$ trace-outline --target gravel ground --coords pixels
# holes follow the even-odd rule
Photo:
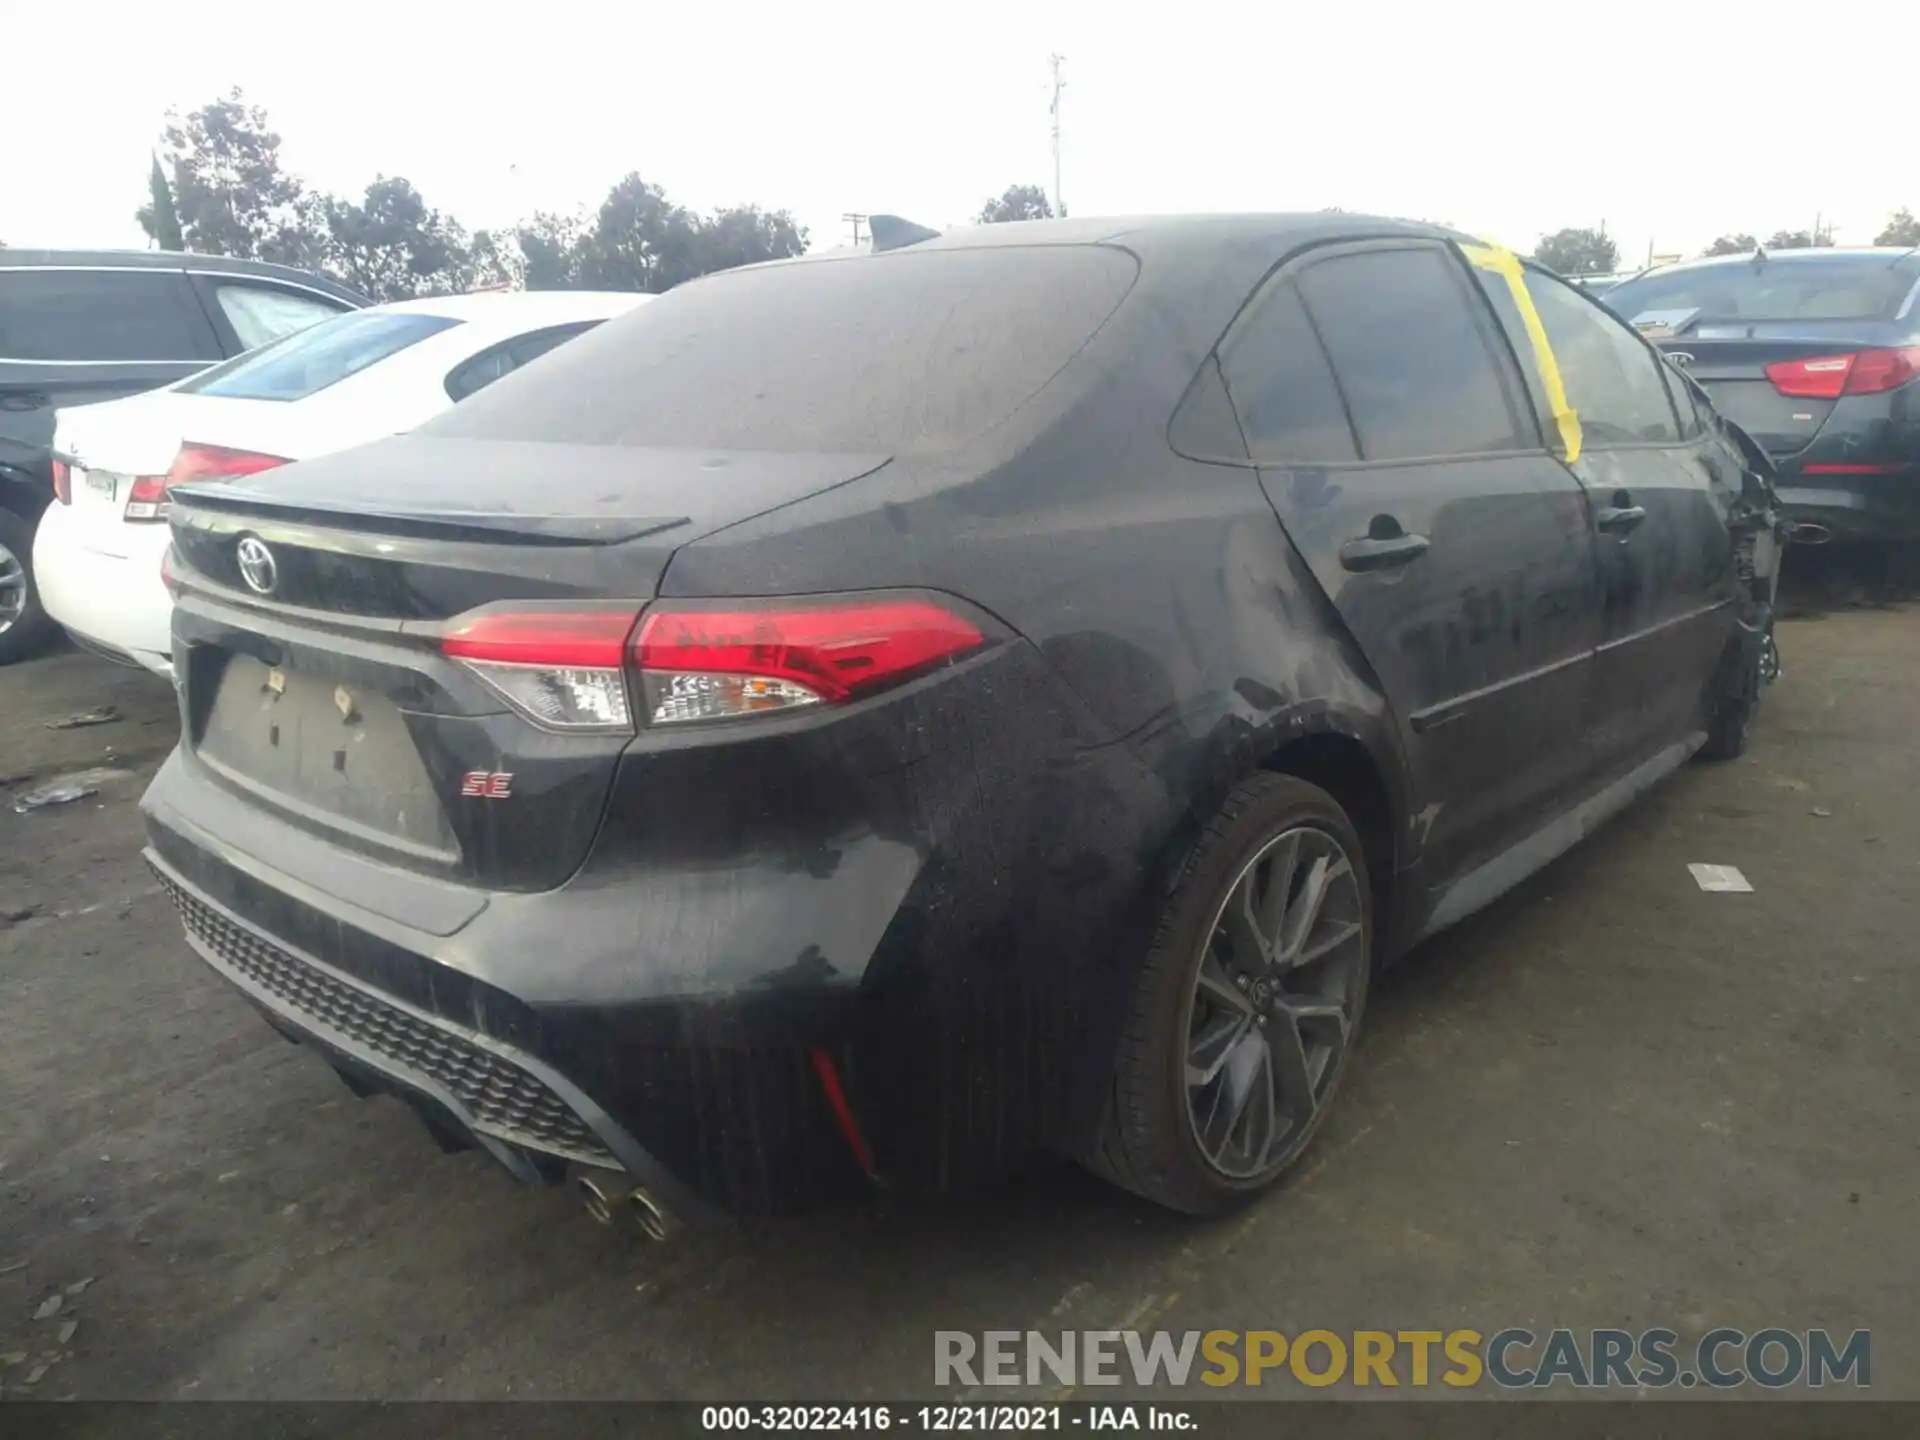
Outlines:
[[[352,1099],[317,1056],[284,1042],[192,955],[138,856],[139,791],[175,737],[169,690],[74,652],[0,671],[0,1382],[8,1398],[893,1397],[931,1394],[934,1329],[1584,1327],[1872,1327],[1875,1395],[1919,1399],[1920,1052],[1915,1046],[1920,819],[1912,778],[1920,688],[1920,606],[1855,606],[1845,584],[1781,627],[1786,670],[1742,762],[1686,768],[1581,847],[1387,977],[1340,1108],[1291,1183],[1240,1217],[1207,1226],[1160,1214],[1063,1167],[1045,1166],[986,1196],[901,1214],[836,1213],[647,1245],[592,1227],[568,1194],[522,1192],[477,1155],[444,1155],[400,1105]],[[28,815],[4,803],[59,772],[102,767],[97,796]],[[1685,869],[1694,860],[1739,865],[1754,894],[1703,894]],[[109,702],[115,723],[57,732],[43,722]]]

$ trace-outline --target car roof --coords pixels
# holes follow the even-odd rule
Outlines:
[[[1802,265],[1834,260],[1871,260],[1877,257],[1885,260],[1890,269],[1905,260],[1920,256],[1920,247],[1802,247],[1769,249],[1762,245],[1758,248],[1768,264]],[[1689,259],[1642,272],[1634,277],[1671,274],[1684,271],[1706,270],[1752,265],[1756,251],[1743,251],[1733,254]]]
[[[654,297],[644,293],[605,291],[518,291],[478,293],[390,302],[370,308],[380,311],[427,314],[474,324],[491,324],[516,328],[610,318]]]
[[[1471,238],[1449,228],[1425,222],[1335,211],[1284,213],[1239,213],[1072,218],[960,226],[891,254],[919,250],[1050,244],[1120,243],[1144,250],[1208,245],[1231,246],[1253,243],[1290,244],[1328,238],[1362,238],[1369,235],[1403,235],[1457,239]]]
[[[370,303],[370,297],[310,270],[270,262],[223,256],[156,250],[68,250],[0,248],[0,269],[77,269],[154,270],[233,275],[283,280],[363,306]]]

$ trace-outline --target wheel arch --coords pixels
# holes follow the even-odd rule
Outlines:
[[[31,476],[7,464],[0,463],[0,508],[10,511],[31,526],[37,525],[38,519],[54,498],[49,487],[36,482]]]
[[[1384,958],[1394,932],[1396,876],[1401,866],[1404,803],[1398,800],[1388,769],[1358,734],[1329,726],[1285,741],[1263,758],[1258,769],[1293,776],[1316,786],[1331,795],[1351,819],[1365,849],[1371,881],[1376,955]]]

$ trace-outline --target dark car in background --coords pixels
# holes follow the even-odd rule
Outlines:
[[[1490,901],[1698,751],[1728,756],[1743,744],[1765,619],[1750,544],[1767,496],[1712,412],[1631,328],[1560,280],[1428,225],[1327,215],[1002,224],[886,252],[734,270],[680,286],[412,432],[260,477],[175,490],[171,574],[183,738],[144,798],[149,856],[200,955],[286,1032],[317,1047],[358,1092],[402,1096],[447,1144],[480,1145],[529,1183],[575,1176],[595,1209],[787,1208],[866,1182],[950,1189],[1048,1146],[1169,1207],[1211,1213],[1263,1190],[1306,1146],[1346,1070],[1376,966]]]
[[[1817,249],[1775,250],[1689,262],[1645,274],[1608,292],[1605,303],[1641,329],[1711,395],[1715,407],[1764,446],[1778,468],[1781,497],[1791,518],[1819,524],[1842,539],[1920,540],[1920,249]]]
[[[53,434],[55,411],[152,389],[324,318],[371,303],[366,297],[303,270],[260,262],[166,252],[0,249],[0,665],[25,657],[57,628],[41,607],[31,573],[32,539],[39,518],[54,497]]]

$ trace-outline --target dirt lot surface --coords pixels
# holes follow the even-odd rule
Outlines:
[[[0,1383],[8,1397],[893,1397],[930,1394],[935,1329],[1580,1327],[1871,1327],[1875,1395],[1920,1399],[1920,1001],[1919,606],[1837,607],[1783,625],[1785,671],[1742,762],[1689,766],[1574,852],[1386,978],[1343,1103],[1290,1184],[1235,1220],[1203,1225],[1166,1216],[1058,1166],[966,1203],[902,1214],[838,1213],[648,1246],[593,1227],[566,1192],[523,1192],[477,1155],[444,1155],[399,1104],[352,1099],[317,1056],[284,1041],[189,952],[139,857],[139,792],[174,738],[172,696],[163,685],[68,652],[0,672],[0,1334]],[[8,803],[49,776],[106,766],[92,798],[23,815]],[[1703,894],[1685,868],[1696,860],[1740,866],[1753,894]],[[106,702],[120,707],[116,723],[53,731],[44,722]]]

